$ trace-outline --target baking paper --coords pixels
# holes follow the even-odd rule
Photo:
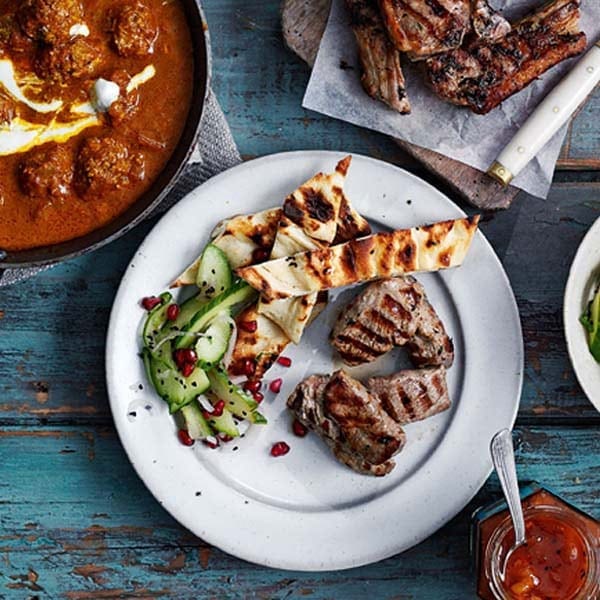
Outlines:
[[[425,85],[423,77],[416,66],[403,56],[403,68],[412,111],[411,115],[401,115],[380,102],[372,99],[364,91],[360,82],[360,69],[355,41],[343,0],[333,0],[329,19],[303,102],[306,108],[393,136],[435,151],[479,169],[485,171],[543,97],[568,71],[579,58],[569,59],[556,66],[486,115],[473,114],[468,108],[455,106],[441,100]],[[513,181],[513,185],[544,199],[549,191],[555,166],[568,125],[565,125]],[[581,0],[581,27],[587,35],[588,47],[600,37],[600,0]],[[512,21],[542,4],[544,0],[491,0],[494,8],[499,9],[505,17]]]

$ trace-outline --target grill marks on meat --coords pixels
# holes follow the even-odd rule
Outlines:
[[[332,376],[324,375],[312,375],[298,385],[288,399],[287,404],[301,423],[309,429],[317,433],[330,448],[337,459],[357,472],[377,476],[382,476],[390,472],[396,464],[390,457],[404,445],[405,437],[403,430],[385,414],[378,400],[369,394],[362,385],[341,371]],[[346,398],[356,412],[367,401],[371,407],[368,409],[369,419],[352,417],[352,407],[345,411],[340,405]],[[330,402],[334,410],[343,415],[341,424],[327,411]],[[359,427],[370,427],[374,423],[374,429],[361,431]],[[369,461],[374,457],[381,460],[376,463]],[[328,393],[330,381],[334,386]],[[380,433],[379,438],[371,439]],[[335,395],[344,393],[348,396]]]
[[[414,277],[406,276],[373,282],[340,313],[331,335],[332,344],[338,351],[343,361],[350,366],[354,366],[375,360],[396,346],[406,346],[412,361],[417,366],[430,366],[442,365],[449,367],[453,361],[453,345],[439,317],[427,299],[423,286]]]
[[[445,367],[403,371],[388,377],[375,377],[368,380],[366,387],[342,370],[336,372],[332,375],[312,375],[298,385],[288,399],[287,404],[298,420],[309,429],[316,432],[329,447],[338,460],[358,473],[379,476],[387,475],[395,466],[393,458],[405,446],[406,438],[402,425],[429,417],[449,408],[450,404],[445,376]]]
[[[346,4],[351,16],[351,25],[358,45],[359,57],[363,72],[361,78],[362,85],[368,95],[385,103],[393,109],[402,114],[410,113],[410,105],[406,92],[404,76],[402,72],[400,54],[388,37],[386,33],[376,0],[346,0]]]
[[[497,106],[505,99],[522,89],[554,65],[583,51],[586,45],[586,36],[579,28],[579,0],[555,0],[514,24],[512,31],[495,41],[483,39],[473,41],[464,47],[430,58],[426,64],[426,75],[428,82],[439,96],[452,103],[467,106],[476,113],[485,114]]]
[[[445,366],[411,370],[405,370],[387,377],[371,377],[366,384],[370,392],[379,398],[385,411],[398,423],[403,425],[430,417],[449,408],[451,404],[447,387]]]
[[[463,38],[470,27],[471,8],[470,4],[471,0],[378,0],[384,23],[390,38],[398,50],[408,53],[411,59],[422,59],[441,52],[456,48],[461,45]]]
[[[380,401],[376,398],[359,382],[341,370],[334,373],[324,389],[324,401],[326,413],[338,423],[346,444],[354,453],[363,457],[369,464],[380,464],[388,460],[404,446],[406,438],[403,430],[383,409]]]

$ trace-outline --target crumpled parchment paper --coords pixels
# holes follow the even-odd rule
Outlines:
[[[416,66],[403,56],[403,68],[412,111],[411,115],[400,115],[382,103],[368,97],[362,88],[355,40],[343,0],[333,0],[331,12],[303,102],[303,107],[396,137],[435,151],[479,169],[485,171],[550,89],[556,85],[579,58],[570,59],[552,68],[541,77],[486,115],[473,114],[468,108],[454,106],[441,100],[425,85],[423,77]],[[537,197],[546,198],[550,187],[555,165],[568,125],[564,125],[512,183]],[[600,0],[582,0],[580,25],[587,35],[588,47],[600,37]],[[544,0],[492,0],[491,4],[511,21],[543,4]]]

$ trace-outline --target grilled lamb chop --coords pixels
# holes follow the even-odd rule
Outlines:
[[[482,39],[472,41],[464,47],[430,58],[426,63],[426,75],[428,82],[440,97],[455,104],[467,106],[476,113],[485,114],[497,106],[505,99],[522,89],[547,70],[563,60],[581,53],[586,48],[586,36],[579,28],[579,0],[554,0],[514,24],[512,30],[499,40],[493,41]]]
[[[379,4],[384,23],[390,38],[398,50],[408,53],[411,60],[422,59],[460,46],[464,36],[470,28],[471,6],[471,0],[379,0]]]
[[[307,378],[298,385],[288,399],[287,404],[301,423],[318,434],[331,449],[337,459],[359,473],[382,476],[390,472],[396,466],[391,456],[399,451],[405,443],[405,435],[401,427],[394,422],[384,411],[378,399],[368,393],[364,386],[341,371],[331,376],[314,375]]]
[[[407,345],[412,361],[419,366],[434,366],[442,364],[447,367],[451,366],[453,359],[453,345],[435,311],[428,301],[423,286],[411,276],[406,276],[372,282],[340,313],[332,332],[332,343],[346,364],[353,366],[372,361],[397,346]]]
[[[511,31],[511,24],[498,12],[491,8],[486,0],[472,0],[472,23],[475,34],[480,38],[489,41],[496,41],[505,36]]]
[[[363,72],[361,78],[362,85],[368,95],[385,103],[393,109],[402,114],[410,113],[410,104],[405,91],[405,81],[401,67],[400,54],[391,42],[386,34],[376,0],[346,0],[346,4],[351,16],[351,24],[357,43]]]
[[[370,392],[380,400],[384,409],[398,424],[402,425],[427,418],[444,411],[448,409],[451,404],[447,387],[445,366],[401,371],[393,375],[385,377],[373,377],[367,380],[366,385]]]
[[[346,442],[346,446],[372,464],[380,464],[388,460],[402,449],[405,443],[405,434],[401,427],[384,411],[379,400],[375,397],[359,382],[341,370],[334,373],[324,389],[324,404],[326,412],[337,423]]]

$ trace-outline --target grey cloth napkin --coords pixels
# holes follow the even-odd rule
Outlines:
[[[172,191],[153,212],[150,217],[166,211],[190,191],[211,177],[241,162],[241,158],[232,135],[224,114],[212,90],[210,89],[203,115],[200,138],[188,165]],[[42,271],[49,269],[52,265],[38,268],[0,270],[0,287],[6,286],[31,277]]]

